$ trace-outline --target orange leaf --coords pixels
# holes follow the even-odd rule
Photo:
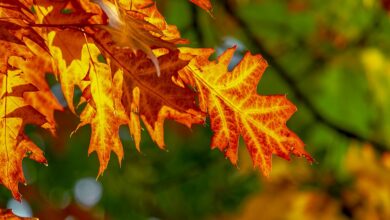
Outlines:
[[[168,51],[170,52],[157,58],[161,64],[161,76],[159,77],[155,74],[155,70],[152,62],[148,59],[144,53],[139,53],[135,55],[128,51],[127,53],[113,52],[118,55],[114,58],[117,62],[113,64],[124,70],[124,77],[123,92],[124,90],[123,102],[127,113],[131,119],[129,126],[131,133],[135,140],[137,148],[139,149],[140,126],[140,118],[141,118],[152,138],[160,148],[164,148],[164,137],[163,126],[165,119],[171,119],[181,123],[189,127],[195,123],[203,123],[204,119],[204,115],[199,110],[195,102],[195,93],[189,89],[180,87],[173,82],[173,77],[177,75],[177,72],[186,66],[187,62],[179,59],[177,51]]]
[[[20,200],[21,197],[18,191],[18,182],[25,183],[22,167],[22,162],[23,158],[27,157],[41,163],[47,163],[41,150],[23,134],[24,128],[26,124],[33,124],[43,126],[46,122],[45,117],[30,106],[26,104],[22,97],[25,92],[35,89],[33,86],[26,84],[23,78],[20,77],[20,70],[8,70],[7,75],[0,74],[1,97],[0,102],[0,183],[10,189],[15,199]]]
[[[166,53],[162,55],[158,54],[157,62],[161,64],[160,68],[161,76],[157,75],[154,61],[142,51],[137,51],[135,55],[130,48],[119,47],[108,37],[106,32],[102,31],[98,31],[94,37],[95,43],[101,50],[106,57],[112,61],[111,67],[115,70],[122,69],[124,78],[122,102],[126,110],[127,115],[130,119],[129,126],[131,134],[135,140],[137,149],[139,149],[141,128],[140,122],[142,120],[152,138],[160,148],[164,148],[164,140],[163,125],[165,119],[172,119],[189,127],[195,123],[202,123],[204,120],[204,115],[199,110],[195,102],[196,93],[188,88],[184,88],[175,84],[174,79],[177,75],[179,70],[185,67],[189,61],[179,60],[179,51],[166,49]]]
[[[52,63],[54,72],[60,80],[61,88],[70,110],[75,114],[75,108],[73,104],[74,92],[74,87],[78,86],[84,90],[84,87],[82,81],[86,76],[88,72],[89,68],[90,57],[88,53],[88,49],[85,43],[85,39],[83,35],[77,31],[69,30],[65,30],[63,31],[53,31],[48,34],[49,45],[49,49],[52,56]],[[70,37],[72,37],[72,47],[68,48],[65,40]]]
[[[26,50],[25,46],[25,42],[26,41],[22,40],[27,38],[33,41],[37,44],[42,48],[46,49],[44,39],[39,35],[37,31],[25,24],[33,23],[34,18],[32,14],[28,13],[29,11],[29,5],[18,2],[20,1],[6,0],[2,0],[0,3],[0,47],[2,50],[0,54],[0,74],[5,74],[6,72],[8,60],[10,56],[19,56],[24,55]]]
[[[305,156],[310,162],[312,159],[303,149],[304,145],[302,141],[291,131],[285,125],[286,122],[297,109],[292,103],[288,101],[284,95],[262,96],[257,94],[257,83],[260,79],[267,65],[266,61],[259,55],[254,56],[248,53],[232,72],[228,72],[228,66],[236,48],[228,49],[228,50],[219,57],[217,62],[209,62],[205,56],[195,56],[189,65],[181,74],[187,76],[192,75],[194,85],[199,91],[199,99],[202,110],[207,111],[211,120],[211,127],[214,132],[211,145],[218,148],[223,151],[233,164],[237,164],[237,152],[239,137],[242,136],[246,144],[253,161],[255,167],[259,167],[264,175],[267,177],[271,169],[271,165],[272,153],[289,160],[290,158],[289,153],[300,156]]]
[[[71,25],[76,26],[91,23],[91,21],[96,19],[92,18],[102,14],[98,7],[94,7],[94,4],[88,1],[84,0],[74,0],[58,1],[40,0],[36,0],[35,5],[47,8],[49,13],[43,15],[42,24],[59,25],[59,26],[66,25]],[[38,13],[43,13],[38,7]]]
[[[197,5],[208,12],[211,13],[212,8],[212,4],[211,4],[210,0],[189,0],[193,3]]]
[[[18,69],[21,70],[22,77],[27,81],[36,87],[38,91],[28,92],[24,93],[25,102],[30,105],[43,114],[50,125],[48,128],[54,133],[55,128],[54,113],[55,110],[62,111],[63,107],[59,103],[51,91],[45,79],[47,73],[53,72],[52,68],[50,55],[36,44],[30,40],[27,39],[25,43],[27,47],[31,52],[28,56],[27,54],[23,57],[19,57],[13,56],[9,58],[9,64]]]
[[[54,110],[54,106],[48,106],[41,114],[38,110],[42,110],[43,102],[37,97],[44,97],[46,101],[53,103],[56,101],[45,82],[44,74],[48,66],[44,58],[41,59],[37,54],[42,55],[47,51],[43,38],[39,35],[39,31],[27,26],[26,23],[32,22],[34,18],[30,12],[31,1],[11,1],[5,0],[0,3],[0,15],[11,18],[2,23],[8,32],[0,34],[0,44],[2,50],[0,54],[0,85],[1,89],[0,102],[0,183],[10,189],[15,199],[20,200],[20,195],[18,191],[18,183],[25,183],[22,167],[22,160],[27,157],[41,163],[46,163],[46,160],[41,150],[24,135],[24,128],[26,124],[33,124],[54,130],[54,119],[52,119],[52,114]],[[38,92],[37,89],[44,89]]]
[[[184,44],[189,42],[180,38],[180,32],[178,31],[176,26],[167,24],[166,20],[165,19],[160,12],[159,12],[155,2],[142,0],[141,1],[137,0],[137,1],[126,2],[130,5],[127,5],[129,10],[137,11],[138,12],[143,14],[144,16],[144,20],[158,28],[162,33],[162,34],[161,38],[165,40],[165,41],[169,41],[173,42],[177,44]]]
[[[152,4],[152,6],[146,6],[138,10],[137,2],[134,3],[135,7],[134,8],[132,2],[125,2],[125,4],[115,4],[106,0],[96,1],[105,12],[109,19],[109,23],[107,27],[103,27],[111,34],[111,37],[117,46],[130,48],[134,51],[141,50],[146,53],[153,62],[157,71],[157,75],[160,75],[159,64],[157,59],[152,50],[153,47],[160,47],[173,49],[175,46],[174,44],[176,40],[180,41],[180,39],[175,39],[175,37],[180,35],[173,33],[174,36],[169,37],[164,34],[166,30],[168,34],[172,34],[167,28],[165,21],[161,15],[157,10],[156,6]],[[150,17],[142,14],[143,10],[147,10],[146,13],[150,14]],[[148,19],[158,25],[158,27],[148,21]]]
[[[90,154],[96,151],[100,162],[99,175],[101,175],[106,168],[110,158],[111,151],[114,151],[118,157],[119,162],[120,164],[123,157],[123,150],[119,135],[119,126],[127,123],[127,119],[120,101],[122,94],[121,90],[123,78],[121,70],[117,72],[112,79],[110,65],[98,61],[98,57],[100,53],[96,46],[92,44],[86,45],[90,58],[87,59],[89,63],[89,77],[91,82],[90,89],[91,87],[92,100],[87,105],[80,116],[81,122],[79,127],[87,124],[91,124],[92,131],[91,135],[90,146],[88,152]]]

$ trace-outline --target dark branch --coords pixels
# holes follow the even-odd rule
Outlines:
[[[364,143],[371,143],[378,151],[383,152],[390,150],[387,146],[373,139],[367,138],[343,128],[331,121],[324,117],[317,108],[297,85],[294,79],[283,66],[278,63],[275,58],[265,47],[258,39],[246,23],[235,11],[231,4],[229,4],[229,1],[221,1],[226,11],[231,17],[239,26],[243,31],[250,41],[252,45],[254,45],[258,51],[268,62],[280,75],[289,86],[294,93],[297,99],[299,99],[307,108],[312,114],[317,121],[323,124],[342,135],[346,137],[354,139]]]
[[[197,8],[194,4],[192,5],[191,6],[192,23],[191,25],[192,27],[195,32],[197,40],[198,45],[203,45],[204,43],[204,38],[201,31],[199,23],[199,19],[198,10]]]

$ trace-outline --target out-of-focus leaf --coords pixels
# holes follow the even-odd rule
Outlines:
[[[381,157],[377,155],[372,147],[368,145],[360,146],[352,145],[349,149],[346,160],[346,165],[347,169],[351,174],[356,182],[353,186],[345,190],[343,197],[348,208],[353,211],[353,215],[354,219],[386,219],[390,218],[390,174],[389,176],[390,169],[387,165],[389,162],[388,152]]]

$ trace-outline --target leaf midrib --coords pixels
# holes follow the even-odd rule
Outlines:
[[[222,100],[236,112],[240,114],[240,115],[244,115],[246,117],[239,116],[246,119],[247,119],[252,123],[257,126],[261,128],[261,130],[266,131],[270,131],[268,132],[264,132],[266,133],[270,136],[276,140],[280,139],[276,137],[278,137],[278,136],[274,131],[269,129],[265,127],[260,123],[259,123],[250,116],[248,117],[247,113],[235,105],[228,99],[224,96],[217,90],[206,80],[198,74],[197,73],[197,72],[192,69],[191,70],[191,71],[198,81],[199,81],[212,91],[218,98]]]

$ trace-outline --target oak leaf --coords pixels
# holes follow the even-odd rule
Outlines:
[[[203,123],[203,116],[196,105],[195,101],[196,93],[188,88],[181,87],[175,84],[173,80],[174,76],[177,76],[178,72],[188,64],[188,61],[181,60],[179,57],[179,51],[167,49],[165,54],[158,54],[158,60],[161,64],[160,68],[161,72],[161,76],[157,76],[153,63],[146,54],[141,52],[134,53],[129,49],[109,46],[113,43],[98,40],[97,43],[105,55],[112,60],[112,67],[115,69],[122,69],[124,78],[123,89],[124,94],[122,100],[128,116],[135,120],[129,120],[133,124],[128,127],[140,127],[137,121],[141,118],[152,137],[157,143],[159,147],[164,148],[162,126],[163,122],[167,117],[178,121],[189,126],[194,123]],[[140,130],[130,129],[133,135],[139,135]],[[97,35],[96,39],[105,39],[104,35],[101,36]],[[136,141],[137,149],[140,144]],[[133,111],[130,107],[133,106]]]
[[[6,23],[2,23],[2,28],[6,28],[8,32],[0,34],[0,43],[2,51],[0,54],[0,85],[1,89],[0,100],[0,119],[1,123],[0,128],[1,132],[0,137],[0,183],[10,189],[15,199],[20,200],[21,196],[18,191],[18,183],[25,183],[22,167],[22,160],[26,157],[41,163],[47,163],[43,153],[24,133],[24,128],[26,124],[32,124],[50,129],[54,133],[55,129],[54,116],[54,110],[59,110],[62,108],[57,102],[46,83],[45,78],[46,71],[50,70],[47,54],[47,48],[41,35],[41,31],[27,25],[35,21],[30,8],[32,1],[11,1],[5,0],[0,3],[0,15],[10,19],[5,19]],[[42,107],[46,105],[47,109]]]
[[[90,64],[90,56],[88,52],[88,48],[86,45],[84,35],[78,31],[70,30],[62,30],[60,31],[51,31],[48,35],[48,45],[52,58],[53,71],[56,75],[60,82],[62,91],[65,99],[67,102],[69,109],[74,113],[76,112],[73,101],[74,95],[74,90],[76,86],[83,89],[90,83],[83,81],[87,75]],[[72,47],[68,49],[65,39],[70,37],[72,37]]]
[[[89,63],[89,70],[88,74],[91,82],[90,88],[91,90],[92,100],[90,100],[80,116],[81,121],[79,127],[90,124],[92,129],[90,144],[88,152],[90,154],[96,151],[100,162],[99,175],[101,175],[106,168],[110,158],[111,151],[115,151],[120,164],[123,157],[123,148],[119,136],[119,126],[127,123],[127,118],[120,102],[120,97],[122,97],[121,89],[123,78],[120,70],[112,77],[110,66],[106,63],[99,62],[98,57],[100,52],[96,46],[92,44],[87,44],[88,52],[91,57],[88,59]]]
[[[34,23],[35,16],[31,12],[29,6],[31,6],[33,2],[29,1],[3,0],[0,3],[0,46],[2,50],[0,54],[0,73],[5,74],[8,61],[10,56],[20,56],[24,54],[26,50],[25,45],[25,39],[27,38],[33,41],[45,50],[47,49],[45,45],[44,39],[40,35],[40,31],[33,28],[28,24]]]
[[[123,58],[118,59],[118,65],[123,68],[124,74],[124,91],[123,102],[127,113],[131,119],[129,127],[132,135],[135,138],[137,149],[139,149],[140,126],[140,117],[152,138],[160,148],[164,148],[164,131],[163,126],[165,119],[171,119],[181,123],[189,127],[193,124],[203,123],[204,119],[204,115],[197,106],[195,101],[196,93],[185,87],[180,87],[174,83],[173,77],[177,75],[178,71],[185,67],[188,62],[179,59],[179,51],[169,51],[169,53],[158,57],[160,63],[161,75],[159,78],[156,74],[152,62],[142,53],[135,55],[128,53],[122,54],[129,57],[127,59]],[[122,60],[128,60],[125,64]]]
[[[42,127],[46,122],[45,117],[25,102],[23,98],[24,93],[35,89],[31,84],[27,84],[20,74],[21,70],[8,70],[7,74],[1,74],[0,79],[1,92],[0,107],[0,183],[10,189],[15,199],[20,200],[21,196],[18,191],[18,183],[25,183],[22,167],[22,162],[23,158],[27,157],[41,163],[47,163],[42,151],[31,141],[28,138],[23,132],[26,124],[34,124]]]
[[[128,48],[117,47],[113,41],[111,43],[104,32],[99,32],[94,37],[95,43],[100,49],[104,55],[112,61],[111,65],[114,71],[123,70],[123,94],[122,101],[129,119],[129,126],[131,134],[135,140],[136,147],[139,151],[141,127],[142,120],[150,135],[160,148],[165,148],[163,126],[165,119],[171,119],[181,123],[189,127],[193,124],[203,123],[204,119],[204,115],[200,110],[196,104],[196,93],[187,87],[181,87],[174,83],[174,78],[178,76],[178,72],[189,63],[179,58],[179,50],[164,49],[165,53],[156,53],[158,61],[160,65],[161,76],[156,75],[156,70],[153,63],[146,54],[141,51],[134,53]]]
[[[9,58],[8,63],[15,68],[19,69],[24,80],[30,83],[36,87],[36,91],[30,92],[25,92],[23,96],[27,104],[28,104],[37,110],[46,117],[49,127],[46,128],[50,129],[55,134],[55,128],[54,111],[63,111],[63,108],[58,101],[51,91],[49,86],[46,82],[45,78],[47,74],[53,72],[51,63],[51,59],[50,54],[45,51],[32,41],[26,38],[25,42],[26,46],[30,52],[22,57],[18,56],[13,56]]]

